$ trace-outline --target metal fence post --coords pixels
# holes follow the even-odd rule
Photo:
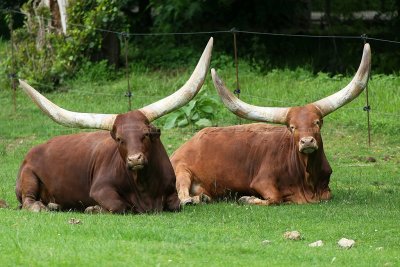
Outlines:
[[[368,84],[370,78],[369,76],[368,79],[367,84],[365,89],[366,91],[366,106],[362,109],[367,112],[367,116],[368,134],[368,142],[369,148],[371,145],[371,133],[370,116],[370,112],[371,108],[369,102]],[[363,39],[364,45],[366,44],[368,38],[366,34],[364,34],[360,37]],[[370,72],[369,71],[369,75],[370,77]]]
[[[235,93],[240,100],[240,93],[241,93],[239,81],[238,68],[238,64],[237,47],[237,43],[236,36],[237,30],[234,28],[232,28],[231,31],[233,34],[233,38],[234,44],[233,42],[234,48],[235,65],[236,69],[236,88],[234,91],[234,95]],[[241,118],[238,119],[239,123],[240,125],[241,123]]]
[[[11,10],[9,13],[9,27],[10,33],[11,53],[11,67],[10,72],[8,75],[10,79],[10,83],[12,91],[13,111],[16,112],[16,90],[17,86],[16,82],[15,63],[14,46],[14,42],[13,23],[13,16]]]
[[[124,96],[128,97],[128,110],[131,111],[131,103],[132,93],[130,85],[130,76],[129,71],[128,52],[128,38],[127,33],[123,33],[122,36],[124,37],[125,47],[125,66],[126,70],[127,88],[127,92]]]

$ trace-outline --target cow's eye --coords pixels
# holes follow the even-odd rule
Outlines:
[[[123,140],[119,137],[117,137],[116,140],[119,144],[122,144],[123,142]]]
[[[322,123],[322,121],[320,120],[316,120],[315,122],[315,126],[316,125],[320,127]]]
[[[289,127],[291,132],[294,132],[296,127],[294,125],[290,125]]]
[[[150,138],[150,133],[144,133],[143,138],[143,139],[147,139]]]

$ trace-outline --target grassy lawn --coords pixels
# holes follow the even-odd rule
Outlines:
[[[365,92],[356,100],[325,118],[322,132],[326,153],[333,170],[331,186],[334,197],[331,201],[319,204],[264,207],[241,206],[229,201],[212,204],[186,207],[181,213],[169,213],[142,215],[89,215],[71,212],[59,213],[34,213],[18,210],[14,190],[17,171],[25,155],[30,148],[57,135],[79,132],[84,130],[67,128],[55,124],[36,107],[21,91],[17,91],[17,112],[13,111],[10,88],[0,88],[0,197],[9,203],[10,209],[0,209],[0,266],[202,266],[206,264],[212,266],[400,266],[400,227],[400,138],[398,132],[400,125],[400,77],[375,75],[369,83],[372,132],[372,146],[367,146],[367,116],[362,109],[365,104]],[[257,105],[282,106],[301,105],[317,100],[345,86],[351,77],[336,76],[332,78],[322,73],[314,75],[305,70],[274,70],[265,75],[258,74],[242,63],[240,75],[243,101]],[[83,79],[72,81],[67,86],[68,91],[46,94],[48,98],[67,109],[81,112],[119,113],[127,111],[126,80],[122,78],[112,82],[87,81]],[[142,68],[133,70],[131,81],[133,88],[133,107],[137,108],[168,95],[183,84],[189,76],[189,72],[173,72],[151,71]],[[169,155],[198,130],[193,127],[162,130],[162,139]],[[248,122],[238,119],[220,105],[213,124],[220,125],[229,125]],[[217,70],[229,87],[234,88],[234,67]],[[356,246],[346,251],[338,247],[337,242],[342,237],[356,240]],[[284,231],[299,230],[303,237],[300,241],[288,241],[283,238]],[[203,89],[216,96],[209,74]],[[324,247],[312,248],[307,244],[323,239]],[[80,224],[69,224],[71,217],[80,220]],[[154,123],[162,127],[163,118]]]

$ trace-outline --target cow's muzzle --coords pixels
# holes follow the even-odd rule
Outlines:
[[[318,145],[316,140],[314,137],[308,136],[310,137],[304,137],[300,139],[299,144],[299,152],[303,153],[308,154],[312,153],[318,149]]]
[[[137,154],[129,155],[127,158],[127,165],[130,170],[138,170],[143,169],[146,163],[146,159],[143,153],[135,153]]]

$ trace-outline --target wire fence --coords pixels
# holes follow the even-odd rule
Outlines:
[[[202,35],[231,34],[233,38],[234,62],[236,73],[236,87],[233,91],[239,98],[241,94],[248,98],[252,98],[285,105],[286,106],[293,106],[290,101],[270,98],[258,95],[254,95],[241,91],[239,80],[240,67],[238,63],[238,51],[240,48],[237,44],[237,34],[250,35],[265,35],[278,37],[301,38],[321,38],[355,40],[359,39],[362,42],[372,41],[388,43],[400,45],[399,41],[376,38],[362,34],[358,36],[332,35],[315,35],[299,34],[277,33],[239,30],[234,28],[227,30],[211,31],[189,32],[171,32],[147,33],[125,32],[121,32],[98,28],[93,29],[99,32],[110,33],[118,35],[123,42],[125,47],[124,53],[126,69],[127,91],[120,94],[111,94],[85,91],[83,92],[72,91],[73,94],[86,95],[111,98],[122,102],[127,100],[128,110],[131,110],[131,105],[132,97],[139,98],[148,99],[149,95],[133,94],[131,88],[131,81],[135,79],[129,76],[133,74],[129,69],[128,55],[129,37],[140,36],[162,36],[185,35]],[[368,115],[368,136],[370,136],[369,116],[371,111],[370,103],[371,95],[368,96],[368,88],[366,88],[367,96],[365,107],[355,108],[344,107],[343,109],[362,111],[366,111]],[[13,96],[14,110],[17,109],[15,92],[17,88],[16,83],[16,70],[13,64],[12,71],[9,75]],[[10,14],[11,20],[10,34],[11,38],[12,56],[13,58],[13,38],[12,15],[15,14],[26,15],[25,13],[14,9],[0,9],[0,12]],[[381,116],[392,117],[396,119],[400,117],[400,113],[394,113],[374,111],[372,113]],[[79,24],[69,24],[80,28],[87,28],[87,26]],[[43,20],[51,20],[50,18],[35,16]],[[166,96],[158,95],[153,95],[153,97],[162,98]],[[42,87],[46,87],[48,85],[36,83]]]
[[[115,31],[106,29],[98,28],[91,28],[96,31],[115,34],[128,37],[133,36],[158,36],[181,35],[199,35],[222,34],[227,34],[238,33],[254,35],[258,35],[281,36],[288,37],[311,38],[319,38],[342,39],[358,39],[362,40],[366,39],[381,42],[385,42],[389,43],[400,44],[399,41],[377,38],[372,37],[368,37],[362,33],[358,36],[338,35],[318,35],[296,34],[281,33],[263,32],[256,31],[238,30],[234,28],[227,30],[206,31],[190,32],[163,32],[141,33],[133,32]],[[25,13],[18,10],[12,9],[0,9],[1,12],[6,13],[11,13],[15,14],[26,15]],[[81,28],[87,28],[87,26],[80,24],[72,23],[68,24],[74,26]],[[49,21],[52,21],[52,19],[46,17],[35,15],[34,17]]]

